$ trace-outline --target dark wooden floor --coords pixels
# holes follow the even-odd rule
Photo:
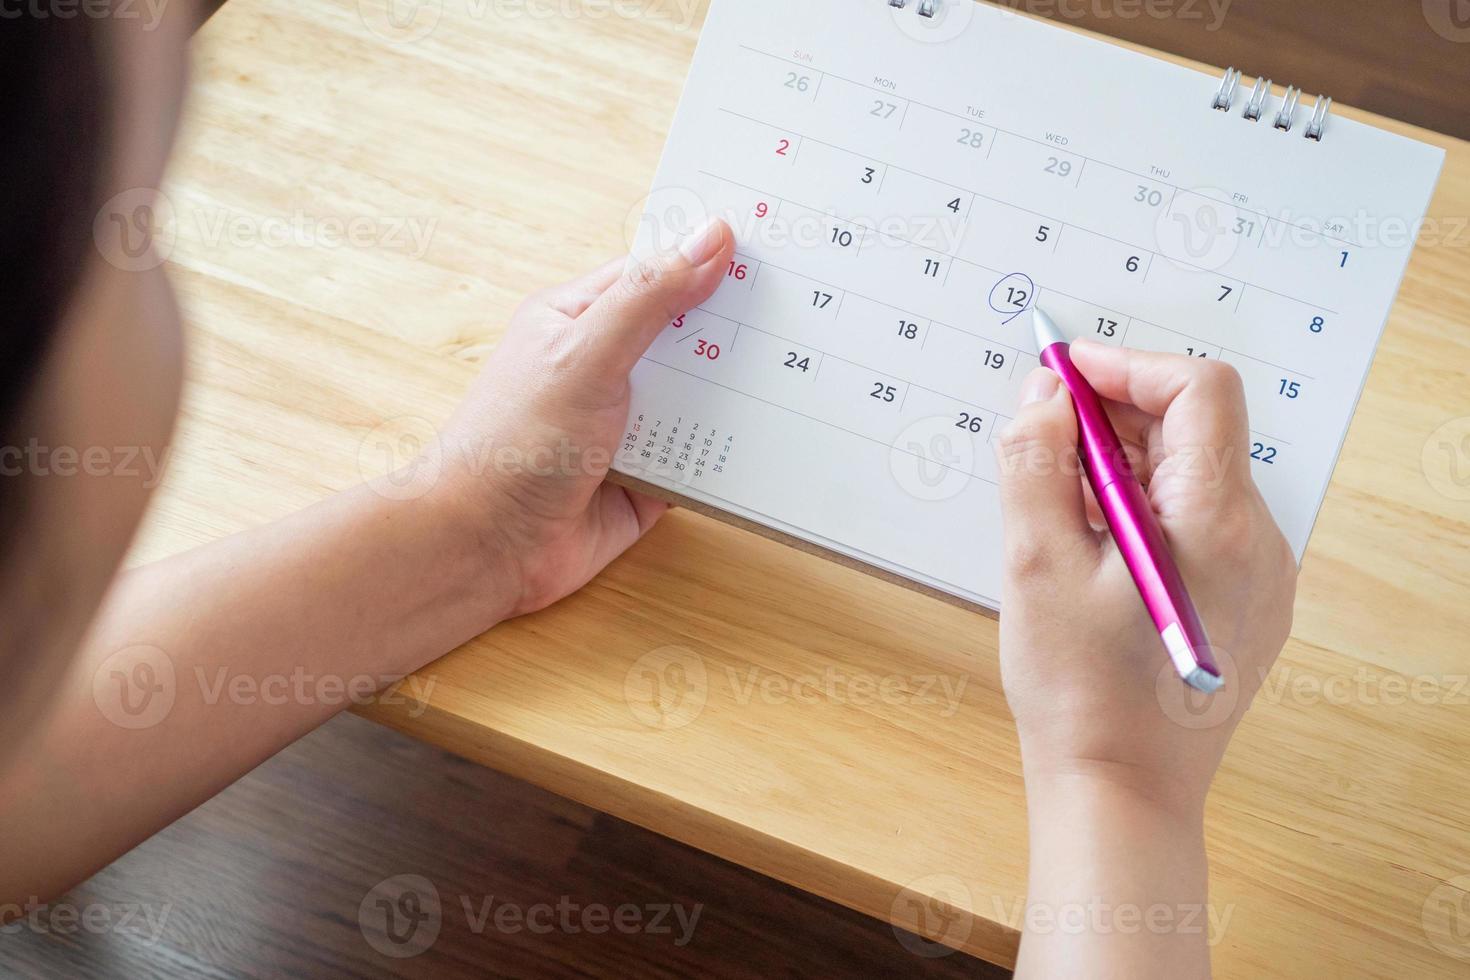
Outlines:
[[[930,957],[911,952],[931,945],[881,923],[351,716],[342,715],[53,904],[49,917],[0,929],[0,976],[97,978],[352,977],[730,977],[1003,977],[1009,974],[959,954]],[[650,925],[662,914],[658,929],[588,934],[582,923],[608,929],[620,905]],[[406,914],[394,920],[401,946],[390,941],[379,898]],[[434,892],[439,901],[437,938],[427,913]],[[585,918],[588,909],[607,909],[607,919]]]

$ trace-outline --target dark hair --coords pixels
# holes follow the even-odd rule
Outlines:
[[[0,217],[0,393],[0,445],[10,445],[18,415],[34,385],[36,375],[86,262],[103,174],[104,86],[96,20],[82,12],[73,17],[38,16],[29,9],[0,19]]]
[[[19,419],[32,395],[39,371],[87,262],[99,189],[103,186],[105,104],[104,73],[96,20],[84,14],[67,18],[39,15],[28,9],[0,19],[0,211],[0,453],[25,442]],[[0,473],[0,553],[8,550],[24,521],[26,477]]]

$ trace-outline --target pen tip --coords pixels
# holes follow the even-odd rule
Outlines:
[[[1054,344],[1067,342],[1066,337],[1047,313],[1038,306],[1033,306],[1031,320],[1039,354]]]
[[[1212,694],[1220,690],[1224,685],[1223,678],[1199,668],[1194,668],[1184,678],[1186,684],[1203,693]]]

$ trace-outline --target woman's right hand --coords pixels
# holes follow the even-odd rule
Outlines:
[[[1048,774],[1117,780],[1172,805],[1199,808],[1234,729],[1286,640],[1291,622],[1298,564],[1252,480],[1246,409],[1240,377],[1231,367],[1209,359],[1132,351],[1082,341],[1071,348],[1072,360],[1104,399],[1134,462],[1217,652],[1227,685],[1209,700],[1188,690],[1177,677],[1112,537],[1092,527],[1077,456],[1077,427],[1070,395],[1053,372],[1041,367],[1025,380],[1022,408],[999,441],[1005,540],[1005,576],[1000,640],[1004,686],[1018,725],[1028,781]]]

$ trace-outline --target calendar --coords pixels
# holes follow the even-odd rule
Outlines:
[[[632,408],[614,468],[630,477],[973,604],[997,609],[1001,585],[1001,520],[993,439],[1015,410],[1022,378],[1039,363],[1027,312],[1040,303],[1070,337],[1225,361],[1240,371],[1248,398],[1253,476],[1298,555],[1302,555],[1444,157],[1442,150],[1331,114],[1331,100],[1194,71],[971,0],[714,0],[636,237],[635,256],[667,249],[710,215],[733,226],[738,250],[713,298],[669,323],[634,370]]]

